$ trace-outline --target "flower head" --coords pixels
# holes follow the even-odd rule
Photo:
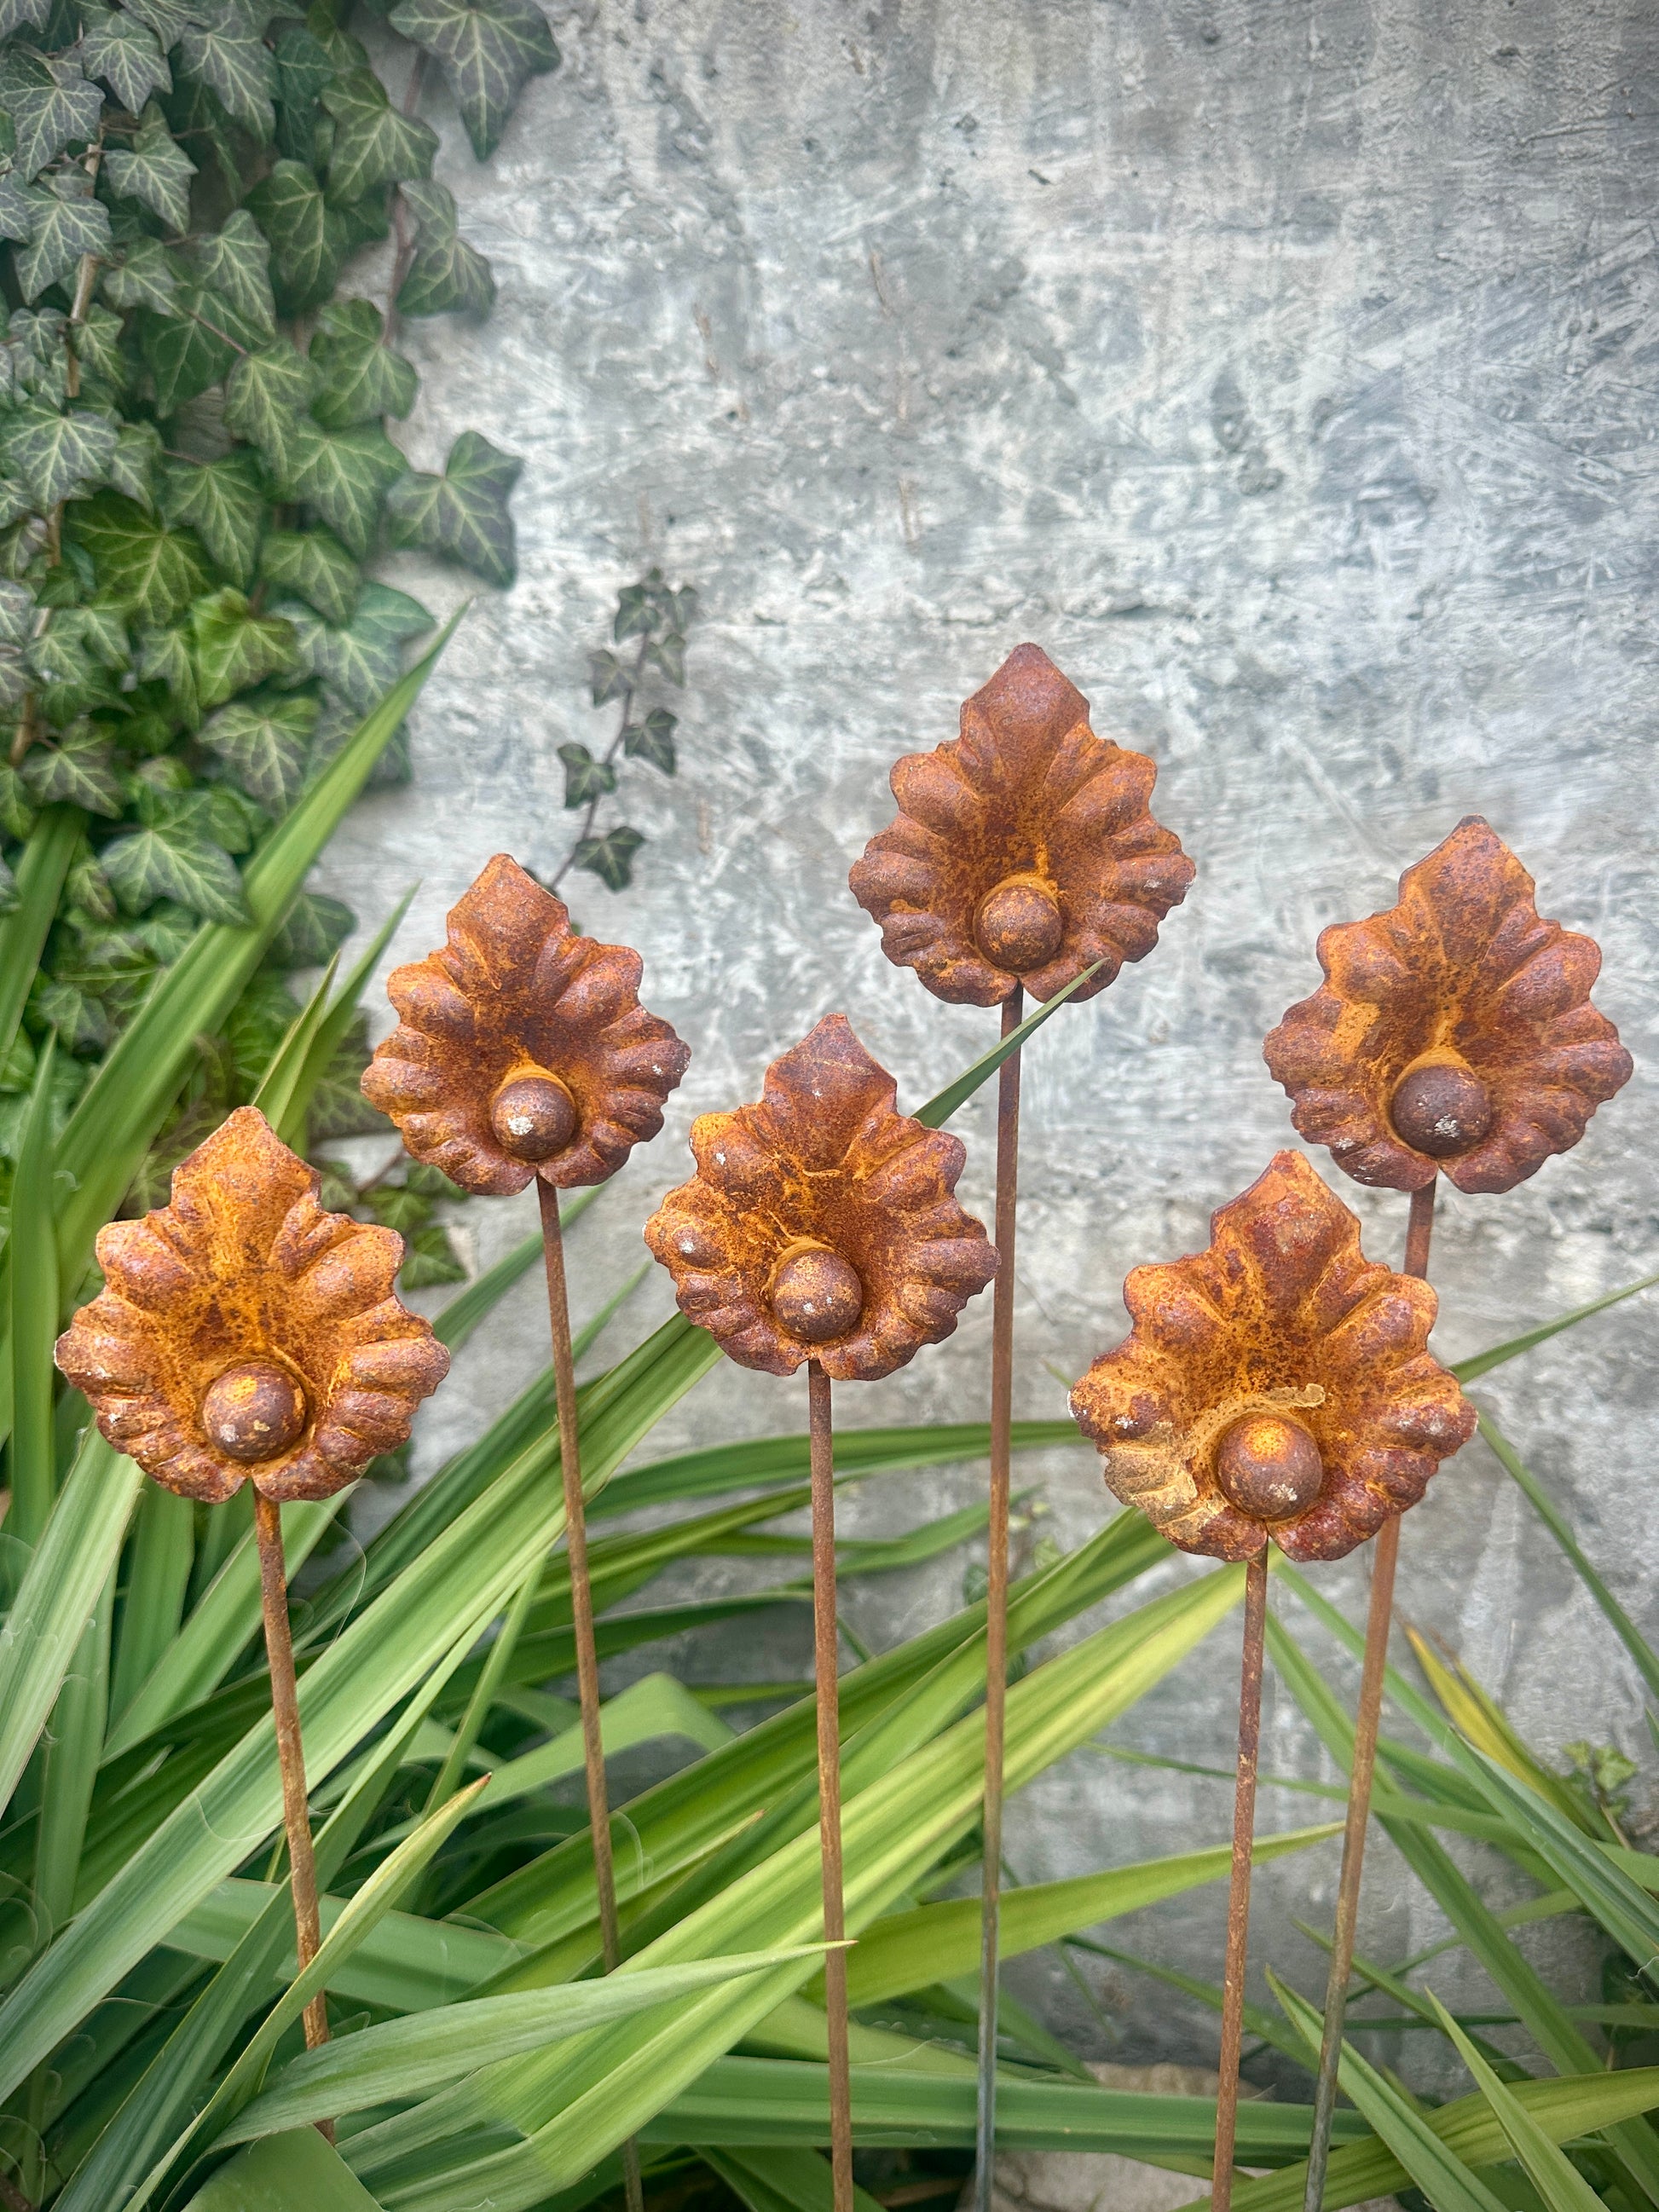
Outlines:
[[[447,1374],[449,1357],[426,1321],[404,1309],[392,1291],[404,1247],[395,1232],[322,1209],[317,1173],[279,1140],[256,1108],[240,1108],[173,1172],[170,1205],[137,1221],[115,1221],[100,1231],[96,1248],[106,1288],[78,1312],[56,1346],[59,1370],[89,1399],[103,1435],[168,1489],[212,1504],[231,1496],[246,1479],[273,1499],[325,1498],[355,1479],[370,1460],[407,1439],[416,1407]]]
[[[1312,996],[1291,1008],[1264,1042],[1268,1069],[1291,1097],[1293,1126],[1308,1139],[1328,1146],[1339,1167],[1364,1184],[1416,1190],[1443,1171],[1465,1192],[1505,1192],[1580,1139],[1591,1114],[1628,1080],[1633,1066],[1613,1024],[1589,1002],[1601,957],[1594,940],[1538,917],[1530,874],[1480,817],[1471,817],[1401,878],[1399,903],[1364,921],[1326,927],[1316,948],[1327,981]]]
[[[855,897],[880,925],[888,958],[915,969],[928,988],[944,1000],[987,1006],[1006,1001],[1022,983],[1045,1001],[1097,962],[1104,967],[1075,997],[1090,999],[1155,945],[1159,921],[1182,900],[1196,872],[1173,834],[1158,824],[1147,808],[1157,770],[1149,758],[1097,738],[1088,726],[1088,703],[1038,646],[1022,644],[962,709],[960,738],[896,762],[890,778],[901,813],[872,840],[848,878]]]
[[[506,855],[494,857],[449,915],[446,947],[393,972],[387,988],[401,1024],[379,1047],[362,1080],[364,1095],[397,1123],[409,1152],[475,1194],[519,1192],[536,1176],[560,1188],[599,1183],[617,1170],[635,1145],[660,1132],[664,1103],[682,1078],[690,1054],[669,1025],[639,1005],[639,954],[576,934],[563,904]]]
[[[767,1071],[761,1103],[697,1118],[690,1134],[697,1175],[668,1195],[645,1230],[650,1250],[672,1273],[680,1308],[739,1364],[786,1376],[815,1358],[833,1379],[878,1379],[905,1364],[921,1346],[947,1338],[963,1304],[993,1278],[997,1260],[982,1227],[952,1196],[965,1158],[960,1140],[896,1113],[895,1081],[865,1051],[843,1015],[834,1014]]]
[[[1102,1451],[1107,1484],[1122,1501],[1139,1504],[1166,1537],[1187,1551],[1237,1561],[1255,1554],[1271,1537],[1293,1559],[1337,1559],[1421,1497],[1436,1468],[1472,1434],[1476,1414],[1425,1346],[1437,1304],[1431,1286],[1363,1258],[1358,1220],[1301,1155],[1285,1151],[1243,1194],[1213,1214],[1208,1249],[1167,1265],[1139,1267],[1129,1275],[1123,1295],[1134,1327],[1123,1344],[1096,1362],[1071,1395],[1073,1416]]]

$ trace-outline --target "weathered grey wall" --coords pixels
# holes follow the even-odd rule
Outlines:
[[[1602,1002],[1638,1054],[1638,1077],[1571,1153],[1510,1196],[1445,1202],[1436,1244],[1444,1354],[1468,1352],[1659,1265],[1659,1179],[1652,1164],[1655,393],[1659,302],[1651,216],[1659,17],[1634,0],[1121,4],[1121,0],[636,1],[561,18],[563,68],[531,88],[499,157],[477,170],[438,101],[447,179],[501,288],[487,326],[416,325],[424,392],[406,442],[423,464],[465,422],[523,456],[519,585],[476,607],[418,711],[416,787],[360,807],[321,872],[368,917],[410,877],[422,882],[403,946],[435,942],[445,908],[496,848],[545,867],[568,842],[556,744],[609,734],[582,682],[614,592],[652,560],[701,589],[678,779],[628,799],[651,841],[629,895],[581,885],[583,922],[644,948],[649,995],[697,1054],[664,1140],[634,1163],[580,1236],[584,1305],[636,1265],[638,1222],[684,1164],[690,1113],[754,1095],[763,1064],[830,1008],[843,1008],[917,1102],[989,1041],[992,1016],[940,1007],[884,959],[844,875],[889,809],[890,760],[954,733],[957,705],[1021,639],[1040,641],[1093,700],[1096,722],[1158,761],[1157,805],[1200,865],[1157,951],[1097,1004],[1061,1014],[1029,1055],[1021,1231],[1020,1411],[1057,1413],[1060,1382],[1122,1332],[1120,1281],[1131,1263],[1185,1250],[1291,1132],[1258,1040],[1312,981],[1318,927],[1389,902],[1395,875],[1470,810],[1485,812],[1534,869],[1544,908],[1603,942]],[[1616,1644],[1491,1456],[1476,1445],[1441,1477],[1405,1534],[1403,1608],[1443,1634],[1547,1749],[1585,1735],[1644,1752],[1638,1683]],[[1483,1386],[1635,1615],[1659,1632],[1651,1315],[1633,1304]],[[1029,1793],[1012,1818],[1011,1859],[1030,1880],[1224,1836],[1227,1788],[1083,1754]],[[1224,1763],[1237,1647],[1229,1632],[1121,1727],[1124,1742]],[[957,1414],[983,1397],[989,1311],[973,1313],[951,1345],[844,1404],[849,1421]],[[428,1466],[542,1356],[530,1286],[432,1409]],[[1256,1949],[1316,1986],[1318,1964],[1287,1916],[1328,1913],[1336,1861],[1328,1850],[1263,1879]],[[673,1440],[799,1425],[804,1407],[786,1385],[726,1370],[672,1417]],[[1213,2027],[1125,1976],[1099,1984],[1123,2056],[1212,2051]],[[955,1601],[963,1561],[849,1595],[859,1632],[884,1644]],[[1119,1929],[1125,1947],[1218,1972],[1220,1889]],[[979,1492],[979,1470],[875,1485],[848,1508],[854,1531],[896,1529]],[[1435,1915],[1379,1846],[1362,1943],[1387,1956],[1432,1939]],[[1092,1455],[1079,1449],[1034,1468],[1059,1541],[1074,1546],[1104,1510]],[[805,1666],[804,1625],[674,1655],[708,1679]],[[1289,1699],[1270,1689],[1267,1769],[1327,1772]],[[1109,2045],[1060,1980],[1028,1966],[1020,1984],[1102,2056]],[[1404,1200],[1352,1191],[1380,1255],[1399,1251]],[[522,1207],[468,1215],[486,1258],[525,1227]],[[968,1115],[969,1202],[989,1196],[984,1108]],[[1318,1580],[1357,1614],[1364,1570],[1358,1559]],[[1263,1826],[1307,1819],[1317,1801],[1267,1792]],[[666,1310],[656,1282],[629,1309],[634,1328]],[[744,1578],[713,1565],[684,1587]]]

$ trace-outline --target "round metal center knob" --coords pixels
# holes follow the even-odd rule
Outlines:
[[[503,1151],[525,1163],[542,1163],[568,1148],[577,1132],[580,1120],[574,1103],[562,1081],[549,1073],[520,1075],[503,1084],[495,1095],[490,1109],[491,1127]]]
[[[1057,901],[1042,884],[1025,879],[1009,879],[990,892],[981,904],[975,931],[981,951],[994,964],[1018,975],[1045,965],[1060,949],[1064,927]]]
[[[1262,1521],[1283,1520],[1306,1510],[1317,1498],[1325,1478],[1322,1462],[1316,1440],[1298,1422],[1274,1413],[1253,1413],[1237,1420],[1224,1434],[1217,1453],[1216,1476],[1224,1495],[1242,1512]]]
[[[799,1341],[817,1346],[846,1335],[860,1321],[865,1304],[864,1287],[857,1270],[837,1253],[821,1248],[801,1251],[785,1260],[776,1271],[769,1293],[773,1311],[781,1328]]]
[[[1411,1147],[1433,1158],[1452,1158],[1468,1150],[1488,1134],[1494,1115],[1493,1103],[1485,1084],[1468,1067],[1450,1063],[1431,1063],[1409,1071],[1396,1086],[1389,1106],[1395,1132]]]
[[[209,1440],[216,1449],[237,1462],[257,1462],[274,1457],[291,1446],[303,1432],[307,1419],[306,1395],[299,1382],[283,1367],[272,1359],[255,1358],[237,1363],[221,1374],[210,1386],[202,1401],[201,1419]]]

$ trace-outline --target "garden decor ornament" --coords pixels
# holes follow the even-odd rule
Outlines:
[[[1327,980],[1312,996],[1291,1007],[1264,1042],[1267,1067],[1291,1096],[1293,1125],[1358,1181],[1411,1192],[1406,1273],[1426,1275],[1437,1175],[1472,1194],[1506,1192],[1581,1139],[1591,1115],[1629,1079],[1633,1066],[1613,1025],[1589,1000],[1601,959],[1594,940],[1538,916],[1531,875],[1480,816],[1471,816],[1401,878],[1396,905],[1366,920],[1326,927],[1316,948]],[[1353,1948],[1397,1556],[1398,1516],[1382,1522],[1375,1557],[1304,2203],[1305,2212],[1317,2212],[1322,2197]]]
[[[108,1223],[95,1241],[106,1288],[76,1315],[55,1348],[59,1371],[88,1398],[105,1438],[170,1491],[212,1504],[252,1484],[263,1608],[301,1968],[316,1954],[320,1932],[280,1521],[281,1501],[328,1498],[357,1478],[371,1460],[406,1441],[416,1408],[447,1373],[448,1355],[426,1321],[403,1307],[392,1287],[404,1246],[395,1231],[322,1208],[318,1173],[280,1141],[257,1108],[240,1108],[173,1172],[170,1204],[137,1220]],[[307,2047],[327,2040],[326,1997],[319,1991],[304,2012]]]
[[[690,1135],[697,1174],[666,1196],[645,1228],[649,1249],[672,1275],[678,1307],[738,1364],[782,1376],[808,1368],[817,1739],[824,1939],[833,1946],[843,1941],[831,1381],[871,1381],[893,1373],[922,1346],[948,1338],[966,1301],[993,1279],[999,1260],[982,1228],[953,1196],[966,1155],[959,1139],[898,1114],[894,1081],[864,1049],[843,1015],[831,1014],[767,1070],[760,1103],[697,1118]],[[831,1948],[824,1960],[836,2212],[853,2212],[846,1954]]]
[[[361,1081],[364,1096],[393,1119],[410,1153],[473,1194],[513,1194],[535,1180],[539,1201],[552,1346],[585,1765],[605,1968],[614,1972],[620,1953],[568,1304],[557,1191],[605,1182],[635,1146],[660,1132],[665,1102],[683,1076],[690,1054],[669,1025],[639,1004],[642,963],[637,952],[577,934],[564,904],[504,854],[493,858],[448,915],[446,946],[392,973],[387,988],[401,1024],[378,1048]],[[624,2178],[630,2212],[643,2205],[636,2148],[624,2145]],[[500,1633],[515,1638],[541,1568],[538,1561]]]
[[[914,969],[928,989],[945,1001],[1001,1006],[1004,1040],[1019,1029],[1025,988],[1044,1001],[1066,990],[1080,1001],[1094,996],[1156,944],[1158,926],[1190,886],[1195,868],[1147,807],[1157,770],[1149,758],[1098,738],[1088,726],[1089,703],[1038,646],[1022,644],[962,709],[960,737],[896,763],[890,778],[900,815],[871,841],[848,879],[854,896],[880,925],[888,958]],[[1013,1328],[1020,1049],[1014,1046],[1000,1071],[994,1223],[1000,1265],[994,1293],[988,1589],[986,1736],[975,2193],[976,2212],[988,2212],[994,2160]]]

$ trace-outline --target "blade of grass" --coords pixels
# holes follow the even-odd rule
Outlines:
[[[434,1332],[452,1351],[459,1350],[501,1297],[541,1261],[543,1248],[539,1230],[527,1236],[446,1305],[433,1323]],[[577,1194],[567,1202],[562,1196],[560,1212],[562,1231],[568,1232],[609,1186],[601,1183]]]
[[[1443,2028],[1459,2051],[1480,2093],[1485,2097],[1516,2156],[1519,2159],[1551,2212],[1603,2212],[1602,2201],[1562,2151],[1492,2069],[1478,2048],[1433,1992],[1428,1999]]]
[[[1659,1284],[1659,1273],[1603,1295],[1501,1344],[1452,1365],[1451,1371],[1462,1384],[1472,1382],[1500,1365],[1606,1310]]]
[[[1039,1027],[1105,964],[1102,960],[1085,969],[1073,981],[1056,993],[933,1098],[914,1111],[912,1118],[930,1127],[940,1127],[1014,1053],[1018,1052]]]
[[[11,1503],[5,1533],[22,1547],[34,1546],[50,1514],[55,1485],[54,1386],[53,1347],[58,1333],[59,1285],[52,1221],[53,1194],[52,1116],[55,1044],[50,1037],[40,1052],[11,1184],[8,1279],[9,1285],[9,1361],[13,1420],[10,1444]]]
[[[115,1571],[112,1564],[58,1696],[48,1731],[35,1870],[35,1901],[41,1942],[48,1942],[70,1917],[107,1709],[109,1645]]]
[[[110,1712],[117,1720],[137,1693],[179,1632],[195,1552],[195,1512],[192,1502],[155,1483],[145,1486],[135,1520],[135,1531],[111,1686]]]
[[[80,808],[54,805],[41,811],[15,869],[16,903],[0,922],[0,1066],[9,1059],[49,930],[55,917],[66,874],[88,819]]]

